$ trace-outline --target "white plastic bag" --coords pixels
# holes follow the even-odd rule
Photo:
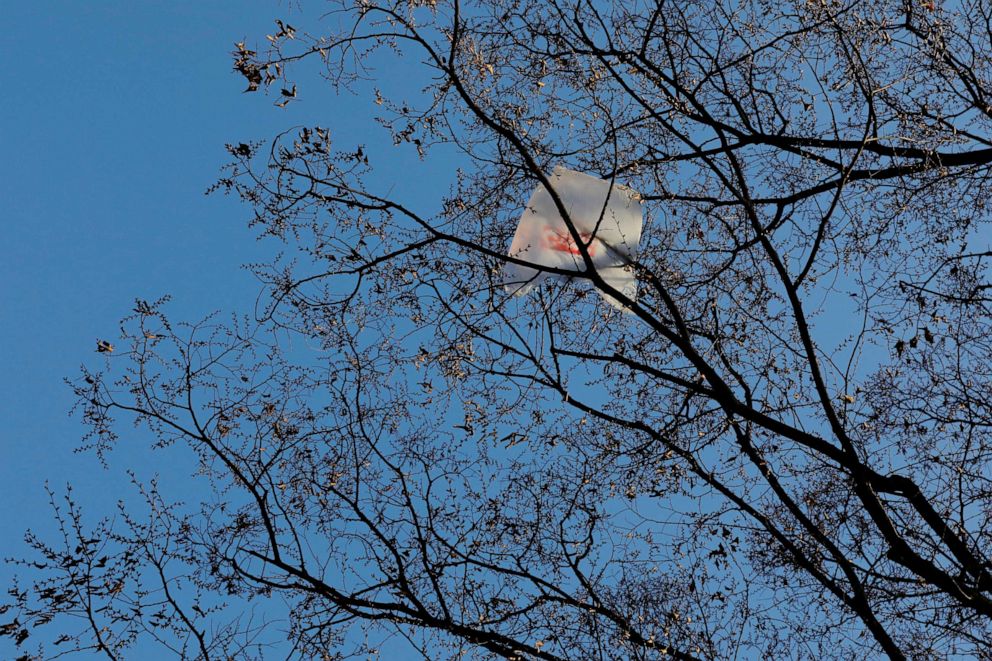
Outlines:
[[[588,251],[595,269],[606,282],[632,300],[636,300],[637,284],[631,265],[636,256],[642,228],[642,213],[639,194],[628,187],[557,166],[549,179],[553,190],[557,193]],[[536,265],[583,272],[585,268],[580,251],[545,186],[539,183],[523,212],[508,254]],[[506,263],[503,273],[503,285],[514,295],[523,295],[548,277],[567,277],[514,263]],[[603,298],[618,309],[627,310],[620,302],[604,293]]]

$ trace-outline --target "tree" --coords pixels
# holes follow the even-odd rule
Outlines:
[[[87,372],[74,384],[96,453],[112,451],[120,417],[146,425],[163,445],[180,444],[196,455],[204,491],[193,506],[172,503],[154,484],[141,486],[149,507],[86,528],[72,498],[57,512],[65,534],[58,544],[30,536],[38,572],[13,588],[4,633],[24,640],[32,628],[79,615],[84,626],[63,642],[120,659],[145,636],[189,658],[248,658],[280,644],[280,655],[330,659],[370,653],[392,635],[408,657],[537,659],[991,657],[992,359],[987,200],[992,150],[992,7],[983,2],[763,2],[597,3],[582,0],[363,2],[341,5],[305,30],[281,22],[262,53],[240,42],[233,57],[250,90],[271,89],[290,104],[310,62],[342,90],[362,80],[370,57],[420,62],[426,92],[416,103],[377,96],[383,126],[426,158],[453,147],[472,165],[458,171],[438,211],[420,211],[380,189],[368,156],[321,127],[293,128],[270,144],[239,143],[216,189],[240,195],[253,209],[252,226],[297,248],[297,256],[256,267],[269,295],[256,320],[175,325],[159,303],[140,303],[104,372]],[[648,217],[634,269],[640,288],[636,301],[613,288],[592,268],[514,299],[499,282],[521,203],[559,164],[640,190]],[[284,619],[268,622],[243,615],[260,602]],[[589,250],[556,197],[584,261]],[[627,312],[602,304],[591,288],[621,300]]]

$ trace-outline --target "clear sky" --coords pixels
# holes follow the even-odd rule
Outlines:
[[[159,4],[155,10],[111,8],[111,3],[19,2],[4,4],[6,38],[1,42],[5,101],[0,107],[0,195],[4,216],[0,283],[3,305],[0,344],[3,461],[0,465],[0,497],[5,505],[0,543],[4,557],[23,553],[20,539],[23,529],[48,518],[44,481],[59,489],[71,479],[83,500],[113,495],[122,486],[89,455],[73,455],[82,427],[67,416],[73,398],[61,379],[77,372],[82,361],[92,361],[96,337],[116,337],[116,322],[135,296],[149,297],[172,291],[185,311],[204,312],[210,304],[208,290],[235,299],[245,287],[247,275],[238,272],[239,250],[253,246],[249,238],[231,231],[237,211],[229,200],[203,198],[202,192],[223,157],[223,141],[265,115],[263,103],[247,103],[236,94],[238,81],[226,71],[224,50],[234,31],[223,19],[236,16],[233,2],[206,15],[192,3]]]
[[[110,455],[110,470],[103,470],[93,453],[73,453],[85,428],[68,414],[74,398],[62,378],[76,375],[82,363],[100,367],[95,341],[119,336],[117,320],[129,312],[137,296],[149,300],[171,293],[170,317],[193,320],[217,310],[251,312],[260,285],[240,265],[268,253],[271,247],[259,245],[244,224],[251,211],[233,198],[203,195],[227,159],[224,144],[269,137],[294,125],[317,123],[334,128],[348,142],[372,143],[370,152],[385,148],[383,132],[368,135],[367,99],[332,99],[329,90],[304,89],[299,102],[280,110],[271,96],[242,94],[244,80],[232,70],[229,52],[238,39],[256,43],[274,29],[273,18],[293,19],[295,3],[255,0],[101,2],[8,0],[2,5],[4,36],[0,43],[4,100],[0,107],[0,191],[4,234],[0,246],[0,375],[1,442],[0,497],[3,507],[0,557],[24,556],[22,533],[28,526],[43,532],[52,526],[44,483],[61,492],[69,481],[90,515],[112,512],[114,502],[132,492],[123,469],[133,467],[146,475],[154,471],[188,476],[177,452],[157,453],[151,467],[139,433],[123,434],[120,449]],[[6,587],[12,568],[0,564],[0,580]]]
[[[258,247],[240,222],[245,212],[234,199],[202,195],[225,159],[224,143],[265,134],[286,120],[266,97],[239,95],[243,83],[231,70],[227,50],[247,31],[267,31],[270,10],[243,11],[241,2],[64,2],[4,2],[3,72],[5,100],[0,107],[0,195],[4,215],[0,283],[3,305],[0,344],[4,461],[0,463],[0,491],[4,508],[3,556],[17,552],[21,530],[47,514],[44,480],[59,489],[68,479],[78,485],[81,497],[99,490],[110,477],[89,454],[73,455],[83,427],[67,415],[73,396],[61,378],[75,375],[82,362],[94,363],[97,337],[113,341],[119,333],[116,321],[133,307],[134,297],[155,298],[166,293],[174,295],[176,316],[201,316],[227,302],[250,303],[255,288],[251,276],[238,268]]]

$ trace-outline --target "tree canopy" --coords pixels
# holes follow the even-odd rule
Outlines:
[[[252,265],[266,287],[255,318],[181,323],[168,319],[166,301],[140,302],[105,348],[107,367],[73,381],[90,432],[83,444],[103,457],[131,421],[197,457],[199,492],[176,495],[139,483],[147,506],[85,526],[71,496],[56,511],[64,536],[54,541],[31,536],[22,581],[12,587],[2,632],[23,642],[34,628],[59,629],[63,646],[125,659],[137,645],[159,643],[182,658],[352,658],[400,648],[407,658],[636,659],[991,657],[992,653],[992,323],[988,210],[992,156],[992,7],[986,2],[808,0],[801,2],[523,0],[386,2],[330,3],[307,25],[280,21],[263,48],[237,43],[233,65],[251,90],[293,104],[308,86],[374,90],[378,115],[368,122],[428,161],[454,149],[467,165],[451,171],[449,193],[427,210],[394,195],[356,139],[324,126],[294,127],[268,141],[228,145],[232,160],[213,190],[239,195],[251,210],[250,227],[288,248],[270,263]],[[628,268],[639,284],[636,301],[604,279],[549,177],[558,165],[637,190],[646,215],[639,248]],[[554,199],[585,265],[515,298],[500,279],[524,201],[537,186]],[[388,90],[389,62],[415,66],[423,92],[414,99],[393,98]]]

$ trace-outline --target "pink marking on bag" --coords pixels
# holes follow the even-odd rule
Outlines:
[[[558,230],[549,226],[545,226],[544,235],[545,247],[553,251],[564,252],[575,255],[581,254],[579,247],[567,230]],[[579,234],[581,241],[586,244],[588,252],[592,257],[595,253],[595,243],[591,242],[592,234],[583,232]]]

